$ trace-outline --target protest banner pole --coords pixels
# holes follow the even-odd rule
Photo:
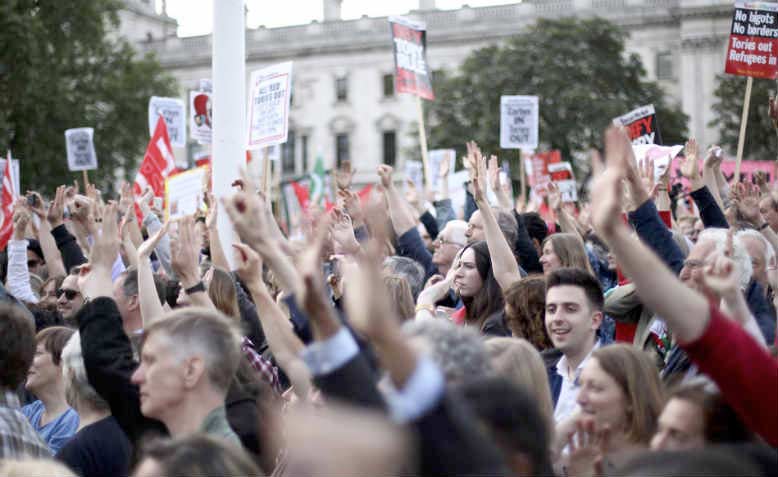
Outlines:
[[[734,181],[737,183],[740,181],[740,172],[743,152],[745,136],[749,111],[751,94],[753,82],[753,77],[749,76],[747,80],[744,101],[741,119],[740,129],[738,142]]]
[[[526,180],[525,173],[524,154],[522,150],[519,150],[519,158],[520,180],[520,191],[522,200],[526,200]]]
[[[269,156],[269,148],[265,147],[263,150],[263,161],[262,184],[262,191],[265,196],[265,201],[272,200],[268,192],[269,191],[270,181],[271,168]]]
[[[421,148],[422,161],[424,176],[424,184],[426,190],[431,190],[431,177],[428,164],[428,154],[427,141],[424,118],[423,106],[421,97],[417,95],[416,97],[418,117],[420,146]]]
[[[218,99],[212,104],[212,174],[213,192],[219,204],[221,198],[232,195],[231,183],[240,176],[240,167],[245,164],[246,135],[245,38],[245,0],[221,0],[213,3],[212,66],[213,79],[212,84],[213,97]],[[227,213],[219,213],[217,228],[222,245],[225,250],[230,250],[234,242],[232,226]],[[228,253],[227,258],[232,267],[232,254]]]
[[[86,170],[82,170],[83,175],[84,191],[85,191],[85,193],[88,188],[89,182],[88,175],[88,171]]]

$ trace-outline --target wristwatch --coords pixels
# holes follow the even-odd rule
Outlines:
[[[206,289],[204,284],[203,281],[199,281],[199,282],[191,287],[184,290],[187,295],[190,295],[194,293],[201,292],[206,292]]]

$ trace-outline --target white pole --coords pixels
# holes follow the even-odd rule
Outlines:
[[[212,157],[212,171],[213,191],[218,203],[219,198],[232,195],[231,183],[238,178],[240,167],[245,166],[246,146],[245,39],[244,0],[219,0],[213,2],[212,66],[213,102]],[[232,264],[233,229],[228,217],[219,204],[218,223],[218,233],[228,261]]]

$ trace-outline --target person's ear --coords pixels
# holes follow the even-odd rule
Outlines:
[[[538,238],[532,238],[532,242],[539,256],[542,255],[542,248],[541,243],[536,239]]]
[[[594,311],[592,315],[592,329],[596,331],[598,329],[599,329],[602,323],[603,319],[604,316],[602,311]]]
[[[205,372],[205,364],[202,358],[197,356],[194,356],[184,361],[184,385],[187,389],[191,389],[197,386]]]

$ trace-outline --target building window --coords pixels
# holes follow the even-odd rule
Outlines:
[[[395,93],[394,74],[386,74],[382,76],[383,96],[386,98],[394,97]]]
[[[301,147],[301,151],[302,169],[303,173],[308,171],[308,135],[303,135],[300,139]]]
[[[336,78],[335,86],[336,88],[336,97],[337,101],[342,102],[347,100],[348,84],[347,78],[344,76]]]
[[[281,155],[282,169],[282,174],[291,174],[295,173],[295,132],[290,130],[288,134],[287,142],[282,145]]]
[[[656,73],[657,79],[664,80],[673,79],[673,57],[672,52],[659,52],[656,57]]]
[[[350,160],[349,143],[349,138],[348,134],[336,134],[336,158],[338,167],[344,162],[342,161]]]
[[[384,131],[383,134],[383,163],[392,166],[394,166],[396,162],[396,131]]]

